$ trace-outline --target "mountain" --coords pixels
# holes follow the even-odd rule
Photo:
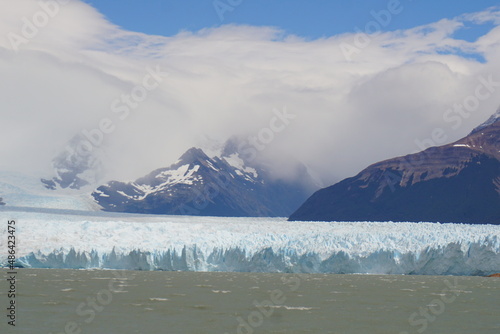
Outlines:
[[[263,167],[244,161],[232,146],[226,146],[220,156],[209,157],[202,149],[192,148],[183,154],[178,161],[168,167],[158,169],[132,182],[112,181],[97,188],[92,194],[96,202],[106,211],[155,214],[222,216],[277,216],[286,217],[296,209],[311,193],[304,185],[304,181],[310,179],[304,166],[298,168],[299,178],[303,182],[277,180]]]
[[[5,205],[6,208],[13,207],[24,207],[54,209],[81,210],[98,210],[98,207],[90,194],[95,187],[102,171],[102,163],[99,157],[100,151],[98,147],[93,147],[89,141],[80,133],[71,138],[64,149],[52,159],[52,172],[46,174],[32,173],[26,174],[20,171],[6,170],[0,170],[0,206]]]
[[[355,176],[344,180],[332,186],[317,191],[295,212],[290,216],[289,220],[322,221],[382,221],[439,222],[500,224],[500,109],[487,121],[476,128],[466,137],[451,144],[430,148],[418,153],[379,162],[368,167]]]
[[[491,116],[488,120],[472,130],[471,134],[473,134],[480,131],[481,130],[496,122],[500,121],[500,107],[496,112],[496,113]]]
[[[97,151],[85,137],[79,134],[73,137],[66,146],[65,150],[58,154],[52,161],[53,168],[56,175],[49,179],[42,178],[41,181],[45,188],[52,190],[68,188],[78,190],[86,186],[92,185],[99,179],[99,175],[102,167],[100,161],[96,155],[95,151]],[[85,147],[91,148],[91,151],[86,151]]]

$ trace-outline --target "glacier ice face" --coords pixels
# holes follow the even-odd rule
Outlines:
[[[455,224],[372,222],[289,222],[279,218],[238,218],[163,216],[149,216],[103,213],[94,213],[87,215],[77,215],[34,212],[15,212],[2,210],[2,217],[17,219],[17,256],[22,266],[37,268],[100,268],[142,270],[235,271],[324,273],[414,274],[445,275],[483,275],[500,271],[500,226]],[[0,241],[0,264],[6,265],[6,224],[0,228],[2,237]]]

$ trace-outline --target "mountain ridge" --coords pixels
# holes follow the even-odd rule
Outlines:
[[[186,215],[233,216],[279,216],[286,217],[306,199],[310,193],[296,181],[273,180],[264,169],[243,160],[237,152],[226,150],[223,156],[209,157],[202,149],[193,147],[185,152],[177,161],[168,167],[156,169],[132,182],[112,181],[98,187],[92,194],[96,202],[106,211],[137,213]]]
[[[500,224],[500,127],[499,110],[489,120],[479,126],[467,136],[451,144],[429,148],[421,152],[378,162],[369,166],[353,177],[345,179],[329,187],[320,190],[314,194],[296,211],[290,216],[289,220],[306,220],[347,221],[364,220],[417,221],[468,223],[487,223]]]

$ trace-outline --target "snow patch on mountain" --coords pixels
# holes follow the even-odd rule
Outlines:
[[[235,168],[238,173],[239,170],[241,176],[244,173],[252,174],[254,178],[258,178],[258,174],[255,168],[245,166],[243,159],[241,159],[237,153],[234,153],[229,156],[223,157],[224,160],[231,166]]]

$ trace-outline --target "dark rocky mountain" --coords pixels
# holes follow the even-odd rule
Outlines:
[[[440,222],[500,224],[500,109],[487,121],[472,131],[468,136],[454,143],[438,147],[433,147],[418,153],[379,162],[368,167],[355,176],[344,180],[332,186],[317,191],[295,212],[290,216],[289,220],[320,221],[383,221]]]
[[[221,155],[210,158],[200,148],[192,148],[183,154],[178,161],[169,167],[157,169],[133,182],[112,181],[97,188],[92,194],[97,203],[106,211],[153,214],[168,214],[218,216],[289,216],[312,192],[302,185],[310,178],[304,166],[299,171],[301,183],[273,179],[264,167],[260,167],[243,160],[235,150],[235,145],[227,145]]]

